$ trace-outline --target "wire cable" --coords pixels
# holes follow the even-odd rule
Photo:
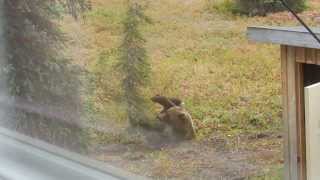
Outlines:
[[[320,45],[320,40],[319,38],[303,20],[298,16],[296,12],[293,12],[295,11],[291,8],[290,7],[288,4],[288,3],[285,2],[285,0],[280,0],[280,1],[285,8],[289,10],[288,11],[292,13],[295,17],[307,30],[316,40]]]

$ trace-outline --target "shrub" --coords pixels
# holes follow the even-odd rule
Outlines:
[[[237,8],[236,4],[234,0],[222,0],[224,1],[216,0],[208,0],[207,3],[209,7],[208,9],[210,10],[214,10],[220,13],[227,14],[227,13],[236,12],[238,11]]]
[[[266,15],[267,13],[280,11],[284,9],[283,8],[280,2],[272,0],[238,0],[236,1],[237,11],[234,13],[245,14],[250,16],[261,15]]]
[[[231,12],[234,14],[241,14],[251,16],[257,16],[255,15],[263,16],[267,15],[269,13],[277,12],[281,11],[286,10],[282,5],[280,1],[278,0],[223,0],[225,1],[219,3],[217,0],[209,0],[209,1],[211,5],[210,6],[214,9],[224,13],[227,12]],[[286,0],[286,1],[293,10],[297,12],[300,12],[304,10],[306,6],[306,0]]]

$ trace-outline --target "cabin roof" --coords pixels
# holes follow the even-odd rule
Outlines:
[[[303,27],[281,27],[261,26],[251,26],[253,27],[248,27],[247,32],[247,36],[249,40],[257,42],[267,43],[271,43],[285,45],[310,48],[320,49],[320,45],[308,31]],[[311,28],[316,35],[320,38],[320,28]]]

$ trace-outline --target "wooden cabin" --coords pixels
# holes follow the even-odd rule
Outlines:
[[[284,147],[285,170],[284,180],[320,180],[320,82],[320,45],[308,31],[302,27],[249,27],[247,33],[249,40],[257,42],[280,44],[281,65],[283,105],[284,137]],[[320,29],[313,28],[313,30],[320,38]]]

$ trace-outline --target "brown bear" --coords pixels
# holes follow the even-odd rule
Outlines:
[[[179,99],[175,98],[168,98],[164,96],[160,96],[158,95],[151,98],[152,101],[160,104],[163,106],[163,110],[158,114],[157,118],[162,122],[163,122],[173,129],[172,130],[175,134],[180,136],[186,139],[192,139],[196,137],[195,129],[194,126],[193,121],[190,114],[186,111],[186,109],[181,106],[183,102]]]
[[[155,96],[150,99],[154,102],[159,104],[163,106],[163,108],[161,112],[163,112],[167,110],[172,107],[177,106],[182,106],[183,102],[180,99],[176,98],[169,98],[164,96],[158,95]]]

